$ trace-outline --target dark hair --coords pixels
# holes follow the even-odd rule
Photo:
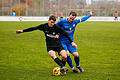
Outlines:
[[[72,11],[72,12],[69,13],[69,17],[71,14],[73,16],[77,16],[77,13]]]
[[[56,17],[53,15],[52,14],[49,18],[49,20],[51,20],[56,21]]]

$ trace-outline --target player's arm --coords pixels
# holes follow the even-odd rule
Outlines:
[[[29,31],[39,30],[37,29],[42,30],[43,30],[43,25],[38,25],[40,26],[32,27],[22,30],[16,30],[16,32],[17,34],[25,32],[31,32]]]
[[[81,18],[81,22],[85,21],[90,18],[93,14],[93,11],[90,11],[90,14],[86,16]]]
[[[90,14],[84,17],[83,17],[77,21],[77,23],[86,21],[88,19],[94,14],[92,13],[94,12],[90,11]]]
[[[57,34],[53,37],[56,38],[58,39],[59,38],[59,34]]]
[[[60,21],[56,23],[56,25],[61,27],[63,23],[63,21],[61,19]]]
[[[72,46],[77,48],[77,46],[71,39],[67,33],[67,32],[64,31],[64,30],[57,26],[57,29],[58,33],[62,34],[62,35],[67,37],[71,43],[72,45]]]
[[[91,15],[90,13],[89,15],[88,15],[84,17],[82,17],[80,22],[84,22],[85,21],[92,16]]]

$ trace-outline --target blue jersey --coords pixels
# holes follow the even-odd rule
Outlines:
[[[90,16],[91,18],[91,14],[90,14],[86,16],[81,18],[82,19],[75,19],[71,24],[68,20],[68,18],[61,20],[57,23],[55,24],[59,26],[63,29],[63,30],[67,32],[69,36],[72,40],[73,42],[74,40],[74,36],[73,38],[75,30],[77,24],[81,22],[86,21]],[[61,35],[59,37],[60,41],[69,41],[65,36]]]

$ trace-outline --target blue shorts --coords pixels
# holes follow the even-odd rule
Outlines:
[[[62,18],[64,17],[59,17]]]
[[[65,51],[69,51],[71,53],[77,52],[77,49],[71,45],[73,44],[70,43],[70,41],[61,41],[61,43],[63,46],[65,50]]]

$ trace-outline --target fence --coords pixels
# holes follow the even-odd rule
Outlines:
[[[117,11],[118,11],[118,15],[120,16],[120,0],[0,0],[0,16],[11,16],[13,12],[15,12],[17,16],[49,16],[49,15],[54,13],[55,11],[58,12],[58,16],[60,12],[64,12],[63,13],[64,16],[68,16],[69,12],[71,11],[75,11],[80,15],[84,15],[89,14],[87,13],[91,10],[95,11],[95,16],[113,16],[114,12]]]

